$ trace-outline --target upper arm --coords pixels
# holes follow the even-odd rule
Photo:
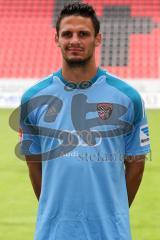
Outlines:
[[[130,156],[126,157],[124,162],[125,166],[126,172],[132,171],[133,172],[138,172],[140,173],[144,171],[145,163],[145,161],[146,155],[139,155],[135,156]]]
[[[40,154],[38,155],[25,155],[25,157],[27,164],[33,163],[37,163],[41,164],[42,158]]]
[[[34,173],[38,172],[41,172],[42,170],[42,168],[41,155],[32,155],[28,156],[30,155],[25,155],[25,157],[28,167],[31,173],[32,172],[36,172]]]

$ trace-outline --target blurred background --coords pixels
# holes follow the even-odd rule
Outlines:
[[[73,1],[55,0],[0,0],[0,126],[1,132],[0,175],[0,239],[5,240],[15,239],[18,240],[28,240],[33,239],[35,225],[37,206],[37,201],[35,197],[29,180],[27,167],[25,162],[18,159],[14,153],[14,149],[18,141],[18,134],[9,127],[9,118],[14,109],[19,105],[21,96],[27,88],[58,69],[61,65],[61,59],[59,50],[54,43],[55,25],[58,14],[63,5]],[[101,46],[96,52],[97,63],[109,72],[118,76],[136,88],[140,93],[145,101],[150,129],[152,153],[152,159],[146,161],[146,167],[141,187],[133,204],[130,211],[133,240],[160,240],[160,194],[159,189],[160,173],[159,175],[160,167],[158,147],[160,143],[159,131],[160,113],[160,4],[160,0],[92,0],[88,1],[78,1],[93,4],[101,23],[101,31],[103,35],[103,41]]]

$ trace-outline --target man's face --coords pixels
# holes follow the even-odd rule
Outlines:
[[[57,44],[61,49],[62,55],[64,60],[71,66],[77,66],[84,65],[93,58],[94,58],[95,47],[99,46],[99,45],[101,41],[101,35],[99,34],[98,33],[95,37],[95,32],[93,24],[91,19],[87,17],[75,16],[67,16],[69,17],[64,17],[61,21],[60,25],[59,36],[56,35],[55,40]]]

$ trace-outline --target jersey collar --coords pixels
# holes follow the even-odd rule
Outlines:
[[[101,75],[104,74],[104,70],[99,67],[98,67],[96,75],[91,79],[87,81],[83,81],[80,83],[71,82],[65,79],[64,78],[62,74],[62,69],[60,69],[56,72],[56,76],[59,77],[60,80],[67,86],[71,88],[78,89],[84,89],[89,87],[94,84]]]

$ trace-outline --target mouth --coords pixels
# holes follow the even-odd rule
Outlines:
[[[77,52],[82,52],[83,50],[79,48],[68,48],[68,51]]]

